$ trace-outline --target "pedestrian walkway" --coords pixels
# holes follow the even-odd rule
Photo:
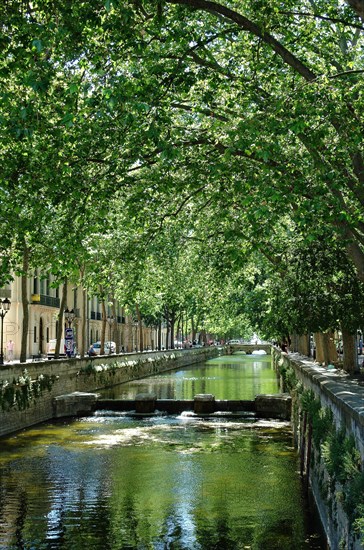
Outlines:
[[[364,376],[362,373],[355,376],[351,376],[343,370],[332,367],[324,367],[318,363],[307,357],[296,353],[287,353],[290,360],[298,363],[302,372],[311,378],[311,380],[319,386],[324,393],[328,393],[333,400],[339,400],[352,410],[362,426],[364,427]]]

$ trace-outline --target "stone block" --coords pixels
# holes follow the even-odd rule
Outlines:
[[[291,416],[291,404],[292,400],[290,394],[281,394],[271,395],[257,395],[255,399],[256,409],[257,414],[265,417],[280,418],[285,420],[289,420]]]
[[[211,394],[198,394],[194,396],[194,410],[195,414],[210,414],[215,412],[215,396]]]
[[[58,396],[53,399],[53,416],[57,418],[69,416],[76,416],[81,413],[87,413],[92,411],[99,395],[95,393],[74,392],[70,394]]]
[[[156,404],[156,395],[148,393],[142,393],[136,395],[135,400],[135,409],[136,413],[140,413],[144,414],[153,413],[155,412]]]

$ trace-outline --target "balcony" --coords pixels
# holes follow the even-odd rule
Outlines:
[[[93,320],[100,320],[102,319],[102,315],[101,312],[91,311],[90,319]]]
[[[54,297],[49,296],[41,294],[32,294],[31,297],[31,303],[35,305],[36,304],[43,305],[55,308],[59,308],[60,306],[60,298]]]

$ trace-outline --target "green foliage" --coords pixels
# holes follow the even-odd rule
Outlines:
[[[30,407],[31,402],[35,402],[37,398],[41,397],[45,390],[50,391],[57,379],[56,375],[41,374],[37,375],[36,379],[32,380],[26,368],[17,379],[14,378],[12,382],[4,381],[0,381],[0,406],[3,411],[9,411],[14,408],[20,410],[24,410]]]
[[[364,543],[364,503],[359,505],[356,509],[358,518],[357,516],[353,523],[355,531],[358,533],[361,538],[361,542]],[[364,493],[364,489],[362,486],[361,493],[362,494]]]
[[[321,408],[320,399],[316,398],[315,393],[311,390],[304,390],[301,395],[301,404],[302,410],[308,414],[308,419],[311,423],[313,420],[313,418],[317,417]]]
[[[284,391],[289,392],[291,392],[296,389],[297,385],[297,378],[295,374],[294,370],[292,367],[288,366],[283,363],[279,368],[279,373],[283,380]]]
[[[331,430],[327,438],[322,444],[322,455],[324,459],[326,467],[333,480],[340,482],[343,486],[343,494],[342,505],[350,521],[364,543],[364,473],[362,469],[360,453],[356,447],[353,435],[346,436],[346,431],[344,427],[337,431]]]
[[[329,474],[340,482],[343,483],[351,479],[357,474],[360,467],[360,455],[356,447],[354,437],[351,435],[347,438],[345,428],[341,428],[340,430],[331,432],[322,444],[322,454]]]
[[[349,520],[364,541],[363,517],[364,513],[364,473],[362,469],[360,453],[357,448],[353,434],[347,435],[345,427],[336,430],[332,410],[328,408],[322,408],[320,401],[311,389],[299,393],[301,409],[308,414],[308,420],[312,425],[312,436],[315,447],[321,454],[327,471],[331,479],[332,486],[335,487],[335,483],[340,483],[342,487],[341,492],[336,494],[336,498],[341,501]],[[327,498],[327,487],[321,481],[320,485],[323,497]]]
[[[317,409],[317,413],[312,415],[313,435],[313,441],[317,449],[320,449],[321,444],[328,436],[334,428],[333,419],[333,414],[331,408],[323,408],[321,407]]]
[[[353,8],[334,1],[310,3],[291,2],[284,8],[277,2],[226,2],[209,5],[191,0],[142,1],[127,3],[114,0],[52,3],[40,0],[30,3],[6,2],[2,12],[3,54],[0,60],[0,138],[0,198],[3,205],[0,226],[3,281],[20,265],[25,244],[30,251],[30,267],[50,267],[59,281],[82,269],[82,283],[93,294],[116,297],[132,309],[137,302],[143,315],[156,317],[186,314],[192,323],[225,337],[250,335],[254,330],[269,338],[336,327],[342,321],[348,329],[364,322],[358,304],[362,303],[363,290],[355,278],[361,278],[363,255],[362,129],[363,115],[361,25]],[[351,268],[346,253],[357,266],[357,275]]]
[[[360,454],[356,446],[354,437],[351,433],[347,437],[345,426],[336,431],[331,409],[322,409],[319,400],[315,398],[312,390],[302,392],[301,401],[302,409],[307,412],[312,423],[314,445],[320,450],[328,473],[334,483],[338,482],[342,484],[342,505],[349,519],[364,540],[363,522],[364,506],[364,475],[362,471]]]
[[[349,482],[344,503],[344,508],[348,516],[351,520],[355,519],[354,526],[359,529],[364,541],[364,472],[357,469],[352,472],[351,478]]]

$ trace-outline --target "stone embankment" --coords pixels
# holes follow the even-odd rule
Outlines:
[[[285,354],[276,349],[272,349],[273,362],[280,376],[282,391],[289,391],[292,396],[292,422],[295,438],[300,454],[300,470],[306,488],[310,487],[316,503],[327,538],[329,549],[359,550],[364,548],[364,387],[359,379],[352,378],[346,373],[331,366],[325,367],[304,356],[294,353]]]

